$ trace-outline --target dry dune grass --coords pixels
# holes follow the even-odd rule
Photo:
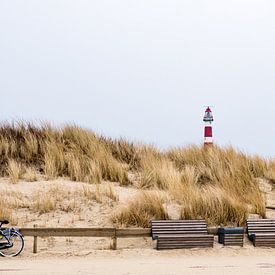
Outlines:
[[[23,167],[32,167],[41,172],[49,179],[53,179],[59,176],[68,176],[72,180],[93,183],[99,183],[103,180],[112,181],[117,181],[124,185],[130,184],[127,173],[130,164],[122,163],[119,159],[124,159],[124,156],[119,157],[119,150],[113,151],[106,144],[107,142],[90,131],[84,130],[76,126],[66,126],[61,129],[56,129],[46,124],[36,128],[33,124],[17,123],[18,124],[2,125],[0,128],[0,146],[1,164],[0,172],[2,176],[9,176],[13,182],[17,182],[21,175],[19,165]],[[112,155],[118,156],[118,160]],[[126,148],[127,143],[123,144]],[[120,144],[119,140],[116,144]],[[113,141],[114,145],[117,142]]]
[[[112,219],[114,223],[121,226],[125,225],[129,226],[134,226],[149,227],[151,218],[160,219],[168,219],[168,215],[163,205],[165,200],[161,192],[155,191],[143,191],[132,201],[126,206],[119,210],[119,212],[114,214]]]
[[[102,203],[110,200],[116,202],[118,201],[118,196],[114,190],[113,186],[110,184],[102,186],[97,184],[95,188],[81,186],[83,187],[68,188],[57,184],[50,187],[50,188],[47,192],[43,191],[37,191],[31,195],[31,199],[32,203],[27,206],[34,212],[38,212],[39,214],[48,213],[53,211],[60,210],[64,212],[73,212],[78,213],[81,209],[81,203],[87,204],[88,203],[94,201],[98,203]]]
[[[66,213],[72,212],[78,215],[82,210],[82,206],[92,204],[93,202],[102,204],[103,203],[113,204],[111,202],[118,202],[118,194],[116,193],[112,184],[96,185],[96,188],[89,185],[76,186],[72,188],[58,183],[51,183],[50,187],[42,190],[37,190],[27,194],[17,190],[1,189],[0,208],[0,215],[1,219],[7,219],[14,225],[16,225],[18,221],[16,213],[17,209],[28,209],[29,216],[37,217],[37,215],[59,211]]]
[[[18,162],[12,159],[9,159],[7,167],[7,172],[10,179],[11,183],[17,183],[22,176],[22,165]]]
[[[1,220],[9,220],[12,224],[16,224],[17,222],[14,217],[13,213],[12,212],[12,208],[9,207],[9,205],[7,205],[7,201],[1,197],[0,200],[0,216]]]
[[[101,181],[119,182],[121,186],[134,185],[129,178],[129,174],[135,174],[139,180],[135,183],[135,187],[141,189],[141,194],[134,199],[120,212],[116,212],[113,217],[114,222],[128,226],[148,226],[148,221],[153,218],[165,219],[169,217],[164,206],[165,202],[172,201],[180,205],[182,218],[205,218],[211,224],[224,224],[241,225],[249,214],[254,213],[265,217],[265,200],[258,187],[257,178],[265,178],[275,183],[275,161],[249,156],[230,147],[224,149],[215,147],[206,150],[201,147],[195,146],[172,149],[166,152],[160,151],[152,146],[134,144],[123,139],[113,140],[99,136],[92,132],[75,126],[66,126],[62,128],[55,128],[47,124],[38,126],[28,123],[3,124],[0,128],[0,175],[9,177],[11,182],[16,183],[22,178],[28,181],[36,181],[38,172],[49,180],[58,177],[68,177],[72,180],[96,184],[96,191],[82,190],[83,195],[101,203],[105,196],[114,201],[119,199],[111,188],[101,186]],[[32,206],[33,211],[42,212],[53,211],[57,208],[63,207],[69,211],[73,206],[61,206],[66,199],[60,192],[56,191],[63,199],[58,201],[53,195],[49,197],[37,194],[37,205]]]

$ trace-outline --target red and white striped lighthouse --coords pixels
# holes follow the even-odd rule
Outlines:
[[[204,133],[204,145],[205,147],[210,145],[211,147],[213,144],[213,137],[212,126],[212,122],[214,121],[212,113],[212,109],[211,111],[210,107],[207,107],[206,111],[205,109],[205,114],[203,120],[205,122]]]

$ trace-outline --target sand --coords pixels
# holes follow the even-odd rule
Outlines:
[[[162,275],[183,274],[261,274],[275,274],[275,250],[270,249],[238,248],[215,248],[213,249],[202,249],[170,251],[156,251],[152,249],[127,249],[115,251],[92,251],[87,255],[70,256],[62,255],[54,255],[41,253],[35,256],[23,256],[12,259],[1,258],[0,274],[114,274],[112,275],[121,274],[158,274]]]
[[[224,247],[217,243],[217,236],[213,249],[200,249],[165,251],[157,251],[153,248],[155,244],[150,238],[118,239],[118,251],[109,250],[111,238],[38,238],[38,254],[32,254],[33,238],[25,237],[26,245],[22,255],[13,259],[1,258],[0,275],[5,274],[134,274],[226,274],[275,274],[275,249],[254,248],[246,238],[244,247]],[[110,217],[112,212],[132,198],[137,193],[137,189],[130,187],[121,187],[114,183],[114,188],[119,196],[119,202],[107,202],[102,204],[92,201],[88,203],[84,201],[79,201],[80,206],[78,210],[71,212],[57,211],[40,215],[27,208],[17,210],[15,214],[18,221],[18,226],[30,227],[34,224],[41,226],[60,227],[64,226],[73,227],[111,226]],[[41,190],[46,191],[53,186],[59,186],[65,189],[77,190],[88,184],[82,183],[77,183],[64,179],[59,179],[52,181],[41,180],[33,183],[23,182],[12,185],[5,179],[0,179],[0,190],[12,190],[20,192],[28,199],[31,193]],[[267,198],[268,205],[275,205],[275,193],[272,186],[262,181],[261,187]],[[166,205],[172,214],[177,217],[178,210],[177,205]],[[268,210],[268,217],[275,217],[275,211]]]

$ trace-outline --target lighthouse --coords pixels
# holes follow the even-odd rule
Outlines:
[[[204,145],[205,147],[212,146],[213,144],[213,139],[212,126],[212,122],[214,121],[212,113],[212,109],[211,111],[210,107],[207,107],[206,111],[205,109],[205,114],[203,120],[205,122],[204,133]]]

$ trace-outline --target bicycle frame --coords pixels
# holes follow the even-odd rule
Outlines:
[[[18,230],[12,227],[13,228],[10,228],[0,229],[0,233],[2,236],[2,237],[1,241],[3,241],[4,238],[7,242],[2,242],[0,243],[0,250],[7,249],[7,248],[11,248],[13,245],[13,243],[11,241],[11,237],[13,232],[16,232],[20,234],[21,235]]]

